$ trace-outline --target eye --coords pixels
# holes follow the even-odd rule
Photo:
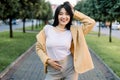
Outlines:
[[[68,15],[70,14],[66,12],[66,15]]]
[[[63,15],[62,11],[61,13],[60,11],[59,15]]]

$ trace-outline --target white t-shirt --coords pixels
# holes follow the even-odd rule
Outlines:
[[[71,54],[70,49],[72,38],[72,36],[70,30],[67,30],[63,32],[59,32],[55,31],[53,26],[49,25],[47,25],[44,27],[46,38],[46,46],[47,54],[50,58],[54,60],[59,60],[57,61],[64,59],[67,55]]]

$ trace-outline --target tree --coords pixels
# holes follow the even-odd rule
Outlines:
[[[9,19],[10,33],[10,38],[14,37],[13,36],[12,24],[12,20],[17,18],[19,16],[17,16],[19,9],[19,5],[18,1],[20,0],[0,0],[0,8],[3,10],[0,10],[1,15],[0,18],[3,20]],[[14,5],[13,6],[13,4],[14,4]]]
[[[78,2],[74,8],[79,11],[84,13],[84,8],[85,10],[84,6],[84,2],[85,4],[86,0],[82,0]]]
[[[104,21],[109,21],[110,22],[109,29],[109,42],[112,42],[112,35],[111,37],[112,31],[112,22],[115,21],[115,15],[112,13],[115,13],[110,11],[113,9],[113,5],[114,7],[117,2],[117,0],[106,0],[108,1],[104,0],[99,0],[101,4],[101,11],[103,18]]]
[[[5,10],[5,6],[4,3],[6,2],[0,1],[0,19],[5,19],[4,10]]]
[[[112,42],[112,36],[111,38],[112,30],[112,23],[115,19],[119,20],[120,18],[120,17],[118,18],[116,17],[120,16],[119,10],[120,8],[120,0],[83,0],[79,2],[82,2],[77,5],[81,7],[76,7],[78,8],[83,12],[88,15],[92,17],[96,20],[100,22],[100,21],[104,22],[109,21],[110,23],[109,27],[110,29],[109,38],[109,42]],[[99,31],[100,31],[100,27],[99,26]],[[80,5],[81,3],[82,5],[83,6]],[[99,32],[99,37],[100,35],[100,34]]]
[[[115,19],[120,22],[120,0],[116,0],[116,3],[115,4],[110,11],[110,13],[114,15]]]
[[[101,14],[102,14],[101,9],[102,8],[101,5],[100,0],[95,0],[95,4],[96,2],[95,6],[96,14],[95,12],[95,17],[94,17],[97,22],[98,20],[99,24],[98,27],[99,25],[98,36],[99,38],[101,34],[101,24],[104,24],[102,23],[101,22],[101,21],[103,22],[105,21],[103,21],[102,20],[103,20],[103,18]]]
[[[27,32],[25,30],[25,26],[26,18],[28,18],[30,11],[29,9],[30,5],[29,7],[29,1],[27,0],[21,0],[19,1],[20,5],[20,9],[19,14],[20,12],[20,18],[22,19],[23,23],[23,33]]]
[[[36,9],[36,5],[42,0],[29,0],[30,4],[31,14],[30,12],[32,21],[32,25],[31,29],[33,30],[34,29],[33,20],[34,19],[35,19],[36,14],[35,13]]]
[[[49,22],[47,21],[53,17],[52,13],[53,14],[50,3],[48,2],[43,3],[44,6],[41,8],[43,8],[42,11],[42,15],[40,17],[44,22],[45,24]],[[49,12],[49,16],[48,14]]]
[[[101,21],[101,14],[100,7],[101,9],[100,5],[99,0],[83,0],[79,1],[75,7],[76,10],[80,11],[85,14],[93,18],[100,23]],[[99,26],[98,37],[100,37],[100,33],[101,29],[100,28],[100,24]]]
[[[35,14],[36,16],[35,12],[39,12],[36,10],[38,10],[38,6],[39,6],[41,0],[21,0],[19,1],[20,5],[20,17],[22,18],[23,24],[23,31],[25,34],[25,26],[26,18],[31,19],[35,18]],[[33,29],[33,21],[32,23],[32,31]]]
[[[36,18],[40,20],[40,19],[44,21],[45,25],[48,21],[49,20],[53,18],[53,14],[52,10],[51,5],[49,2],[45,2],[44,0],[41,1],[42,4],[40,4],[39,9],[40,9],[38,13],[37,14]],[[48,14],[49,14],[49,15],[48,16]]]

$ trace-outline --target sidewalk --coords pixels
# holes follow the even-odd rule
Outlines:
[[[45,75],[43,69],[43,65],[40,60],[35,51],[35,47],[32,47],[29,51],[28,53],[28,50],[26,55],[24,55],[20,60],[19,58],[19,62],[18,60],[13,67],[11,67],[7,73],[7,74],[4,75],[3,78],[0,79],[1,80],[44,80]],[[120,80],[120,79],[116,78],[115,74],[111,72],[112,71],[108,69],[110,68],[107,68],[104,64],[95,54],[92,50],[90,50],[91,54],[95,67],[94,69],[86,73],[82,74],[79,75],[79,80]]]

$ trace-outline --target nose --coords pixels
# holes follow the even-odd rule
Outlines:
[[[68,16],[64,14],[62,17],[62,18],[66,18]]]

